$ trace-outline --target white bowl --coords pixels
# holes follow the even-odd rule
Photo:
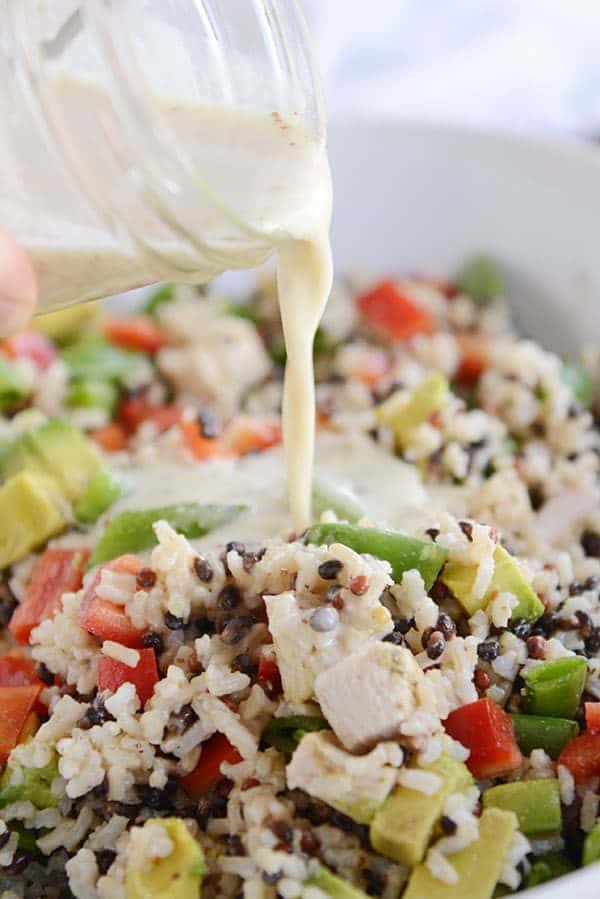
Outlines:
[[[515,299],[521,329],[552,348],[572,353],[583,341],[600,337],[600,151],[588,144],[519,137],[452,127],[356,120],[333,122],[330,127],[330,150],[335,186],[333,241],[337,268],[367,266],[375,272],[454,272],[467,255],[482,250],[491,252],[504,266],[511,294]]]
[[[466,256],[478,251],[488,252],[503,264],[521,329],[548,346],[568,354],[584,343],[597,342],[600,335],[600,151],[584,143],[525,138],[459,128],[400,123],[347,120],[330,124],[330,151],[335,187],[335,208],[333,234],[335,261],[338,269],[364,267],[376,273],[412,272],[446,275],[455,271]],[[600,863],[521,894],[532,899],[596,899],[600,894]]]

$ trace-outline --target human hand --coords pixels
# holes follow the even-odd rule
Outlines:
[[[37,304],[37,282],[31,261],[23,249],[8,235],[0,230],[0,337],[8,336],[24,328],[33,315]]]

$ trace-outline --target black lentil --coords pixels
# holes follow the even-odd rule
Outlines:
[[[365,882],[365,890],[368,896],[382,896],[387,886],[388,878],[386,874],[369,868],[366,868],[361,872]]]
[[[440,631],[434,630],[431,634],[427,642],[426,651],[428,657],[433,660],[437,659],[441,656],[445,649],[445,640],[443,635]]]
[[[231,666],[232,670],[240,672],[251,677],[255,676],[257,669],[257,665],[247,653],[241,653],[233,659]]]
[[[290,843],[293,838],[293,829],[287,821],[281,820],[277,820],[271,824],[270,828],[274,835],[281,841],[285,843]]]
[[[434,582],[431,588],[430,593],[431,598],[438,604],[449,598],[451,594],[449,588],[439,579]]]
[[[164,650],[164,642],[162,636],[156,632],[151,631],[144,634],[141,641],[144,648],[150,648],[154,650],[157,656],[160,656]]]
[[[241,838],[236,834],[230,834],[225,836],[224,840],[226,849],[226,855],[231,856],[240,856],[244,854],[244,850]]]
[[[14,856],[12,862],[8,865],[3,867],[4,873],[10,876],[15,876],[24,872],[30,863],[31,860],[29,854],[22,852],[17,852]]]
[[[184,619],[175,615],[168,611],[166,611],[164,618],[166,627],[171,630],[179,630],[183,628],[185,624]]]
[[[170,733],[181,735],[199,719],[191,705],[187,704],[181,708],[179,712],[172,713],[169,719],[168,728]]]
[[[454,622],[448,614],[441,612],[436,623],[436,630],[440,631],[446,640],[452,639],[456,633],[456,627]]]
[[[330,823],[334,826],[346,832],[352,832],[355,826],[355,823],[352,818],[334,809],[332,809],[330,817]]]
[[[6,829],[1,835],[0,833],[0,849],[4,848],[4,847],[8,842],[10,838],[11,834],[10,830]]]
[[[581,535],[580,542],[586,556],[597,558],[600,558],[600,534],[595,531],[589,530],[585,530]]]
[[[136,573],[136,584],[139,589],[144,590],[152,589],[155,585],[157,580],[157,576],[154,570],[147,567],[143,567]]]
[[[521,619],[513,623],[512,630],[515,635],[521,639],[526,640],[530,635],[532,630],[532,626],[530,622],[525,619]]]
[[[484,661],[490,662],[496,659],[499,655],[500,649],[498,640],[494,638],[488,638],[480,643],[477,648],[478,657]]]
[[[226,553],[234,552],[241,556],[246,552],[246,548],[244,544],[240,542],[236,541],[230,541],[226,546]]]
[[[584,592],[585,587],[581,582],[577,581],[573,581],[569,586],[568,591],[569,589],[569,595],[572,596],[579,595]]]
[[[234,645],[240,642],[252,628],[256,622],[256,618],[251,615],[242,615],[229,619],[220,632],[220,639],[227,645]]]
[[[281,869],[275,872],[270,872],[262,871],[262,879],[265,884],[269,885],[273,885],[277,884],[279,880],[283,879],[283,872]]]
[[[593,624],[592,620],[588,614],[582,610],[578,610],[574,613],[578,624],[578,630],[582,638],[586,639],[590,637],[593,631]]]
[[[108,721],[115,721],[114,717],[105,707],[102,696],[97,695],[82,717],[77,723],[78,728],[85,730],[89,729],[93,726],[97,725],[101,725]]]
[[[46,685],[50,686],[54,684],[55,676],[50,670],[44,663],[39,663],[36,669],[36,672],[38,676]]]
[[[470,542],[472,542],[472,538],[473,524],[467,521],[459,521],[459,526],[461,530]]]
[[[98,850],[95,854],[96,861],[100,875],[104,876],[112,865],[116,857],[116,852],[109,849]]]
[[[215,622],[205,617],[201,617],[194,620],[193,625],[196,632],[201,635],[205,635],[206,634],[210,636],[214,635],[216,631],[216,627]]]
[[[597,590],[600,586],[600,579],[595,576],[589,576],[584,583],[584,587],[586,591]]]
[[[242,599],[241,594],[237,587],[230,585],[226,585],[218,596],[218,607],[224,610],[231,610],[235,608],[240,604]]]
[[[311,613],[309,620],[310,627],[317,632],[327,632],[335,629],[339,622],[339,616],[336,609],[327,606],[323,606],[316,609]]]
[[[428,528],[424,533],[428,536],[434,541],[436,540],[440,533],[440,530],[437,528],[431,527],[433,528]]]
[[[336,578],[343,567],[343,563],[341,561],[334,559],[324,561],[318,567],[318,573],[321,578],[325,580],[332,580]]]
[[[597,655],[600,651],[600,628],[595,627],[592,632],[590,636],[585,642],[585,649],[589,657]]]
[[[453,835],[457,830],[458,825],[453,819],[446,815],[443,815],[440,820],[440,824],[441,828],[446,835]]]
[[[210,583],[215,575],[212,567],[206,558],[202,556],[197,556],[194,561],[194,570],[200,581],[204,583]]]
[[[541,484],[533,484],[528,489],[529,498],[532,510],[537,512],[544,504],[546,499],[544,490]]]

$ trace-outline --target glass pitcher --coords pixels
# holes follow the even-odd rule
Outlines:
[[[163,280],[200,283],[227,269],[256,266],[272,252],[274,231],[282,227],[277,199],[283,187],[297,191],[290,208],[306,188],[293,174],[300,167],[294,138],[300,131],[322,147],[325,131],[321,94],[302,12],[296,0],[0,0],[0,225],[31,253],[40,286],[40,312]],[[291,164],[278,170],[277,158],[262,130],[265,122],[285,139]]]

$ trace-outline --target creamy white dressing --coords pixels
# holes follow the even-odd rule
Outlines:
[[[246,504],[247,508],[231,523],[198,541],[198,547],[210,547],[231,539],[253,544],[265,537],[285,535],[289,532],[289,513],[286,498],[286,465],[281,447],[274,448],[236,460],[214,460],[195,465],[159,463],[121,469],[128,493],[110,509],[109,517],[129,508],[144,509],[194,500],[204,503]],[[415,467],[393,456],[360,433],[319,432],[316,444],[316,473],[351,491],[360,501],[368,518],[393,528],[411,531],[425,522],[425,508],[429,516],[435,514]]]
[[[111,120],[111,97],[96,83],[62,75],[54,80],[55,101],[75,137],[85,135],[85,182],[98,208],[110,216],[115,210],[126,229],[118,228],[115,240],[100,220],[69,208],[73,198],[62,182],[45,184],[46,211],[33,201],[23,204],[27,173],[0,187],[0,203],[5,214],[4,222],[28,249],[37,269],[43,308],[110,294],[159,279],[152,269],[153,260],[168,259],[175,279],[198,284],[229,268],[248,268],[259,264],[272,250],[277,254],[280,305],[288,355],[283,408],[284,437],[291,518],[295,529],[304,528],[311,520],[311,474],[314,448],[315,412],[312,342],[331,289],[332,267],[329,234],[332,199],[331,180],[325,144],[292,118],[284,121],[278,114],[255,114],[224,107],[205,107],[186,102],[156,101],[156,124],[194,163],[188,203],[185,184],[171,196],[162,183],[169,175],[152,156],[153,148],[140,148],[140,174],[125,178],[120,162],[108,150],[109,141],[103,131]],[[139,184],[147,182],[179,228],[195,238],[194,248],[152,213],[156,201],[147,199]],[[56,217],[55,209],[64,209],[66,221]],[[151,254],[140,252],[139,239]],[[14,170],[15,160],[5,170]]]

